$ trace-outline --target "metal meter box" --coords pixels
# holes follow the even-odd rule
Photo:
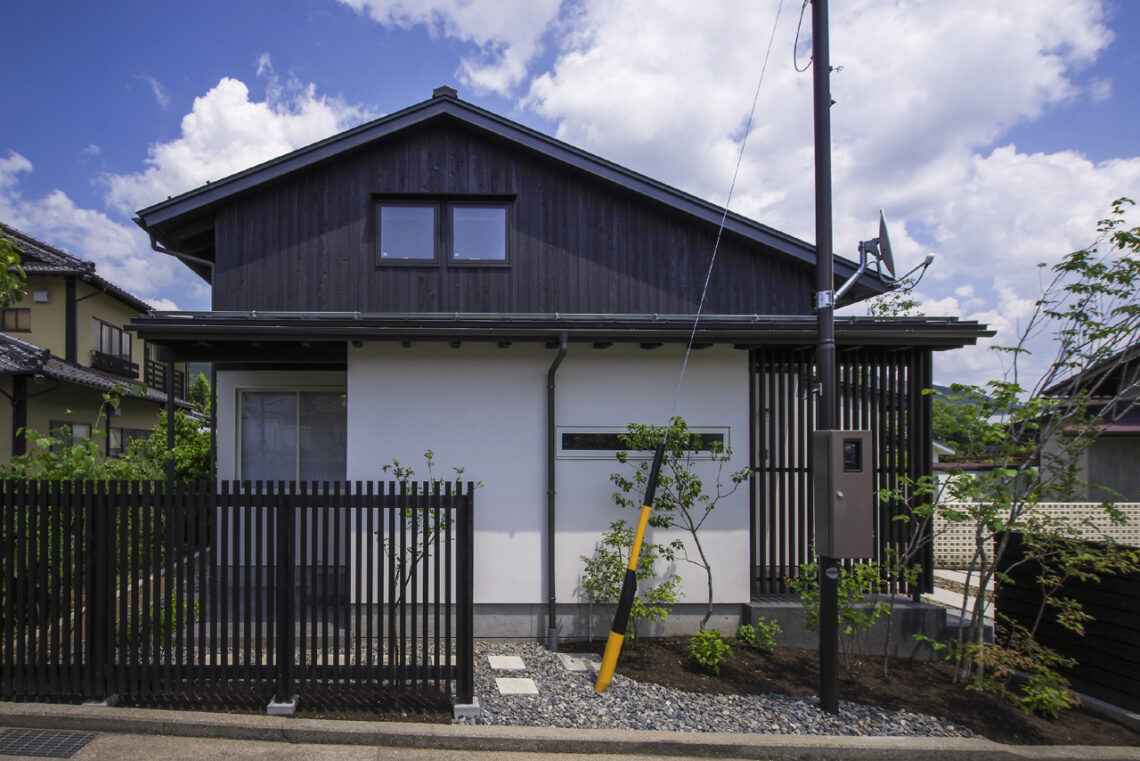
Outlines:
[[[821,556],[835,558],[865,558],[874,556],[874,473],[870,431],[829,430],[812,432],[815,539],[816,552]]]

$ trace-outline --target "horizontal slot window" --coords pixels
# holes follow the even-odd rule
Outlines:
[[[622,442],[622,436],[627,433],[627,429],[614,427],[580,428],[563,427],[558,429],[558,457],[569,459],[614,459],[616,452],[626,451],[632,459],[649,459],[653,454],[649,451],[640,452],[632,451]],[[697,457],[710,458],[714,448],[721,451],[729,446],[729,429],[725,427],[701,427],[691,429],[692,435],[689,448],[696,453]]]

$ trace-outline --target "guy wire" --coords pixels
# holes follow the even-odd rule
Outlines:
[[[665,429],[667,438],[669,429],[675,417],[680,394],[708,289],[723,233],[748,138],[750,133],[758,100],[772,48],[784,0],[780,0],[764,58],[750,113],[747,121],[731,183],[719,226],[692,329],[684,357],[674,396],[672,407]]]

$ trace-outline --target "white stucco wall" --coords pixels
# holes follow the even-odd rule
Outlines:
[[[380,466],[396,458],[423,474],[423,451],[434,449],[438,475],[448,475],[452,465],[463,465],[467,477],[484,482],[476,495],[476,603],[539,603],[545,601],[546,443],[546,372],[556,352],[541,345],[518,344],[502,350],[493,344],[466,343],[455,349],[440,343],[378,344],[348,349],[348,479],[381,479]],[[623,426],[632,420],[664,424],[671,409],[683,352],[681,346],[649,350],[619,346],[597,351],[588,345],[573,344],[557,375],[559,426]],[[609,475],[619,466],[612,459],[558,461],[557,595],[560,602],[578,602],[579,555],[590,554],[604,529],[619,516],[636,523],[637,514],[615,507]],[[747,353],[719,347],[693,353],[677,410],[693,426],[728,426],[735,457],[726,472],[747,463],[748,368]],[[714,559],[717,602],[748,601],[748,493],[743,488],[719,506],[703,530],[707,550]],[[705,600],[703,571],[682,563],[686,602]]]

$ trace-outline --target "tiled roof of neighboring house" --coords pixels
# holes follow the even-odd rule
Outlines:
[[[73,276],[117,298],[140,312],[147,312],[153,309],[151,305],[116,285],[95,274],[96,266],[93,262],[83,260],[0,222],[0,232],[14,241],[21,252],[21,266],[27,274]]]
[[[103,391],[111,391],[117,387],[121,389],[123,396],[161,403],[166,401],[166,394],[131,381],[87,367],[67,362],[51,355],[49,350],[17,339],[9,335],[0,333],[0,375],[38,375],[62,382],[85,386]],[[191,404],[176,398],[176,404],[183,408],[189,408]]]
[[[0,375],[18,375],[36,372],[41,369],[50,356],[50,350],[20,340],[6,334],[0,334]]]

